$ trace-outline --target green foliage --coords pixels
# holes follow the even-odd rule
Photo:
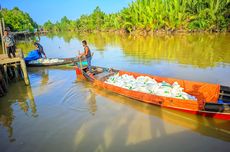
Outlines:
[[[106,14],[98,7],[89,15],[83,15],[75,21],[68,20],[66,17],[62,18],[60,23],[53,24],[52,29],[48,28],[44,25],[47,30],[59,30],[63,31],[68,30],[93,31],[95,30],[99,31],[104,30],[114,30],[123,29],[129,32],[137,30],[164,30],[168,31],[179,30],[195,30],[218,31],[222,31],[229,30],[230,26],[230,0],[137,0],[130,3],[128,7],[123,9],[119,12],[114,14]]]
[[[49,31],[52,30],[53,26],[54,26],[50,20],[49,20],[45,23],[44,23],[43,27],[47,30]]]
[[[32,31],[39,26],[33,21],[33,20],[28,13],[26,13],[20,10],[20,9],[16,7],[11,10],[6,9],[2,9],[0,17],[2,15],[4,19],[6,26],[7,27],[11,27],[9,28],[13,31],[23,31],[27,30]]]

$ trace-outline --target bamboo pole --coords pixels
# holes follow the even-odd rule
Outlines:
[[[2,20],[0,20],[0,32],[1,36],[2,46],[3,54],[7,53],[5,52],[5,48],[3,40],[3,33]]]
[[[4,35],[5,27],[5,22],[3,17],[2,19],[2,28],[3,26],[2,31],[4,32],[2,32]],[[4,45],[4,54],[6,54],[6,48],[4,43],[3,47]],[[2,36],[3,36],[3,35],[2,34]]]
[[[4,18],[2,18],[3,32],[5,29],[5,25]]]

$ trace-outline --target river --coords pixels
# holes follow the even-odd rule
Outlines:
[[[31,151],[85,151],[89,152],[96,151],[185,151],[230,151],[229,143],[230,141],[230,122],[226,121],[187,114],[147,104],[118,95],[102,89],[93,87],[90,83],[77,76],[74,70],[54,67],[48,68],[28,68],[31,86],[25,86],[22,81],[10,85],[8,94],[0,99],[0,148],[2,152],[14,151],[20,152]],[[118,35],[107,33],[87,34],[65,33],[42,35],[40,42],[43,46],[48,57],[72,57],[78,55],[78,50],[82,51],[81,40],[87,40],[90,48],[94,54],[92,62],[95,65],[161,76],[213,83],[230,86],[230,33],[214,34],[188,34],[166,35],[158,35],[150,37],[137,37],[125,35]],[[22,49],[25,54],[34,48],[31,42],[18,42],[17,47]]]

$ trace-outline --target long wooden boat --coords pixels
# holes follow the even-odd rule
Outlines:
[[[50,60],[54,59],[58,59],[60,62],[43,63],[38,63],[40,62],[34,63],[36,62],[31,62],[27,63],[27,66],[30,67],[37,67],[52,66],[58,66],[62,65],[73,64],[78,61],[78,59],[73,57],[74,58],[47,58]]]
[[[156,105],[163,107],[177,110],[185,112],[219,119],[230,120],[230,87],[225,86],[221,86],[217,84],[211,84],[207,83],[176,79],[156,76],[145,74],[124,71],[94,66],[92,68],[94,72],[92,73],[88,72],[87,67],[83,67],[78,65],[76,68],[76,73],[81,74],[95,85],[113,92],[144,102]],[[121,75],[126,74],[134,76],[135,78],[139,76],[147,76],[154,79],[158,82],[164,81],[170,84],[177,82],[182,87],[183,87],[185,92],[196,97],[198,101],[190,100],[186,100],[169,97],[160,96],[131,90],[112,85],[104,82],[109,78],[107,77],[111,76],[115,74]]]

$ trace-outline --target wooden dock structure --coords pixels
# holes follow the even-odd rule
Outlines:
[[[15,58],[7,58],[9,57],[5,54],[0,54],[0,97],[5,95],[7,93],[8,89],[7,89],[9,84],[12,82],[16,82],[16,81],[24,79],[25,84],[27,85],[31,84],[30,83],[27,71],[26,65],[24,60],[24,56],[21,50],[19,50],[19,54],[18,52]]]

